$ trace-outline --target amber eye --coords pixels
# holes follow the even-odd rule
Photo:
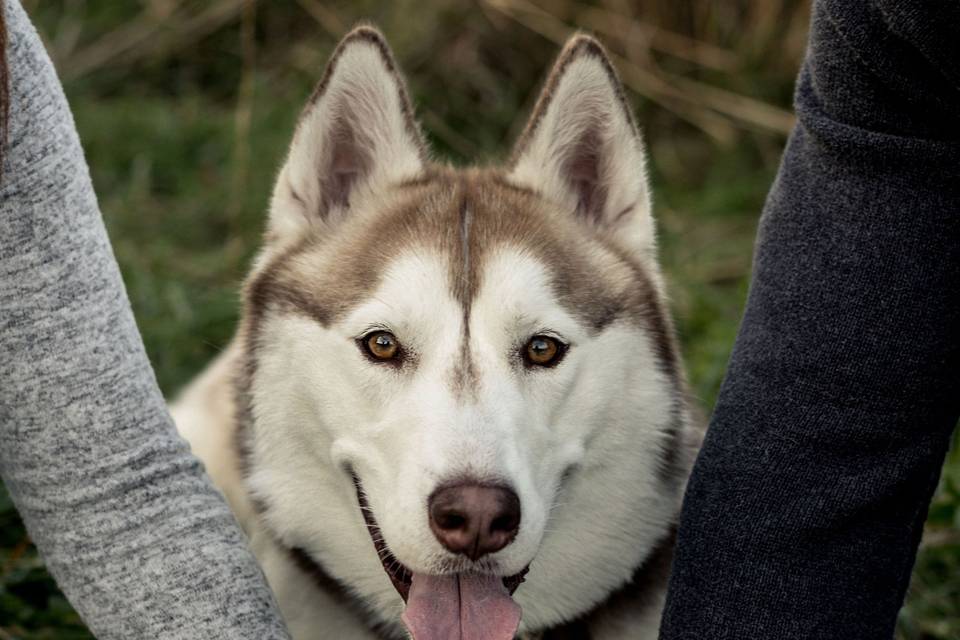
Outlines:
[[[369,334],[362,339],[362,343],[369,355],[376,360],[387,361],[395,359],[399,354],[400,347],[396,338],[392,333],[385,331],[376,331]]]
[[[546,367],[555,365],[559,362],[563,355],[565,350],[565,345],[556,339],[549,336],[541,335],[531,337],[525,346],[523,352],[524,360],[530,365]]]

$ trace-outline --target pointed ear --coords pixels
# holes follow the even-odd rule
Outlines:
[[[392,183],[415,177],[424,170],[427,153],[403,80],[384,37],[374,28],[362,25],[346,35],[333,53],[324,75],[300,117],[286,161],[278,177],[271,204],[268,242],[285,242],[315,228],[329,227],[349,213],[350,209],[365,197],[382,190]]]
[[[636,127],[621,84],[602,46],[590,36],[576,35],[567,42],[552,70],[524,132],[517,143],[510,168],[510,176],[513,181],[535,189],[596,229],[614,231],[630,248],[647,253],[654,249],[654,234],[643,144]]]

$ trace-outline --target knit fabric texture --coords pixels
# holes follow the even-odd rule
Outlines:
[[[8,143],[0,186],[0,473],[51,573],[92,631],[100,639],[165,638],[288,639],[269,588],[231,512],[173,427],[144,350],[102,222],[68,104],[38,35],[17,0],[5,0],[11,99]]]
[[[795,104],[798,119],[761,221],[747,307],[711,425],[687,489],[669,593],[660,636],[663,640],[810,639],[876,640],[891,637],[908,584],[928,506],[960,409],[960,3],[913,0],[816,0],[808,51],[797,85]]]

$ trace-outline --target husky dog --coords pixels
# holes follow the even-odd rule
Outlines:
[[[455,169],[431,162],[402,79],[383,36],[362,26],[343,38],[302,114],[272,197],[265,242],[244,288],[242,323],[232,344],[183,394],[172,410],[180,429],[229,501],[251,542],[295,639],[325,639],[508,640],[514,638],[656,638],[680,497],[700,433],[687,403],[684,378],[658,266],[643,145],[614,68],[597,40],[578,34],[566,44],[506,167]]]

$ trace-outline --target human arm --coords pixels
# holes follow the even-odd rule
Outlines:
[[[688,486],[661,639],[798,638],[890,639],[909,579],[928,506],[960,408],[960,64],[960,4],[898,0],[816,0],[808,52],[795,93],[798,120],[763,215],[746,311],[707,437]]]
[[[103,225],[68,105],[43,46],[18,1],[4,0],[8,38],[10,106],[8,138],[0,187],[0,473],[52,575],[98,638],[288,638],[271,594],[233,516],[173,427],[145,354]]]

